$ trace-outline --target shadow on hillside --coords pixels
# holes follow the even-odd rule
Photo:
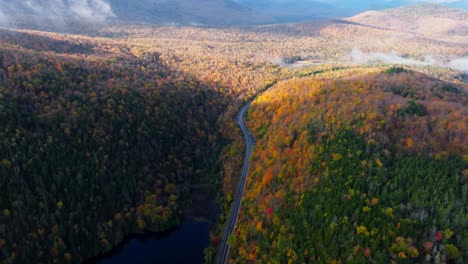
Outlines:
[[[322,30],[328,27],[333,26],[353,26],[371,28],[379,30],[389,30],[385,28],[349,21],[344,19],[328,19],[326,20],[317,20],[305,22],[298,23],[294,23],[280,24],[260,26],[244,27],[243,29],[246,31],[256,33],[266,33],[296,37],[310,37],[319,36]]]
[[[14,237],[23,255],[19,262],[53,246],[54,241],[45,239],[40,243],[28,243],[26,234],[36,231],[36,219],[47,219],[50,214],[45,210],[37,211],[38,205],[34,203],[44,196],[47,203],[55,204],[55,198],[59,197],[67,207],[63,209],[65,215],[75,208],[88,208],[91,204],[93,209],[80,211],[81,226],[102,226],[118,213],[143,206],[149,193],[156,193],[161,205],[170,199],[167,190],[163,194],[162,187],[174,182],[180,185],[180,196],[201,206],[192,206],[189,217],[205,218],[215,221],[217,186],[213,185],[214,179],[202,175],[219,176],[217,163],[221,150],[218,118],[226,108],[227,102],[215,84],[207,83],[167,65],[161,60],[158,53],[145,53],[138,57],[118,50],[110,60],[96,56],[93,43],[78,43],[66,40],[64,35],[46,36],[0,29],[0,87],[8,96],[2,96],[0,103],[10,107],[2,113],[1,131],[27,131],[24,142],[35,142],[16,146],[14,151],[6,153],[3,158],[17,161],[16,154],[31,160],[36,158],[45,144],[50,144],[48,135],[53,135],[55,147],[48,149],[47,155],[41,157],[40,164],[48,166],[49,170],[39,170],[34,174],[19,168],[15,177],[22,182],[28,182],[30,177],[45,184],[37,187],[42,197],[33,192],[28,193],[23,211],[14,214],[11,221],[25,223],[21,225],[12,225],[5,232],[8,237]],[[98,237],[97,231],[75,230],[72,223],[67,221],[57,221],[56,225],[64,232],[63,241],[68,244],[77,239],[90,246],[77,249],[76,260],[98,254],[104,249],[94,239]],[[137,213],[125,217],[126,225],[114,225],[115,231],[108,231],[116,240],[109,240],[111,244],[136,231]],[[7,185],[0,199],[0,203],[13,199],[18,191]],[[57,56],[57,53],[74,53],[80,52],[86,56]],[[177,210],[181,215],[190,203],[181,203]],[[59,188],[40,188],[57,184],[57,175],[61,177]],[[162,222],[153,228],[164,230],[169,223]],[[77,185],[75,175],[82,175],[83,180]],[[24,122],[16,122],[17,118],[24,121],[31,116],[38,117]],[[0,178],[7,178],[5,171],[0,170]],[[99,190],[99,200],[95,195],[92,189]],[[61,190],[78,190],[79,190],[63,194]],[[24,168],[22,161],[18,161],[18,167]],[[44,257],[40,262],[49,262]],[[63,132],[66,127],[70,133]]]
[[[4,28],[0,28],[0,44],[13,46],[17,47],[19,46],[23,48],[32,50],[40,52],[47,52],[79,54],[92,54],[94,51],[94,46],[90,43],[83,43],[73,42],[69,40],[62,39],[56,39],[48,36],[35,34],[33,33],[12,30]],[[64,37],[63,35],[60,37]]]

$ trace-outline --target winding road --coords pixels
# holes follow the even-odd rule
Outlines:
[[[229,254],[230,248],[227,242],[228,238],[233,232],[235,228],[239,214],[242,202],[242,199],[250,166],[250,157],[252,153],[255,141],[245,124],[245,120],[244,119],[246,111],[250,106],[250,102],[242,107],[236,117],[236,121],[239,125],[244,135],[246,146],[244,161],[238,185],[237,191],[233,205],[230,219],[226,227],[224,235],[219,247],[217,256],[216,261],[217,264],[223,264],[227,263]]]

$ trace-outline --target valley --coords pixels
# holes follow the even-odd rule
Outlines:
[[[83,13],[70,8],[69,17],[39,15],[22,5],[26,13],[8,20],[0,29],[0,227],[0,263],[127,263],[132,259],[150,261],[190,263],[462,263],[468,258],[467,224],[468,210],[467,132],[468,14],[465,10],[426,4],[360,13],[355,16],[275,24],[282,14],[255,11],[248,1],[204,1],[206,8],[180,1],[145,1],[146,10],[138,2],[108,1],[112,12],[98,21],[83,22]],[[177,245],[198,245],[185,254]],[[108,14],[103,5],[99,14]],[[6,10],[18,10],[9,4]]]

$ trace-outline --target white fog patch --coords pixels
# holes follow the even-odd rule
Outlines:
[[[34,13],[39,13],[43,11],[42,7],[36,3],[32,1],[28,0],[26,0],[24,3],[25,7],[26,7],[32,11]],[[15,5],[21,5],[21,3],[15,3],[17,4],[11,3],[7,8],[9,7],[10,10],[16,11]],[[11,14],[14,15],[14,14],[15,13]],[[3,7],[3,4],[2,5]]]
[[[464,57],[455,59],[451,61],[448,65],[451,68],[465,72],[468,72],[468,56],[466,56]]]
[[[395,64],[413,66],[427,66],[448,67],[455,70],[466,72],[468,72],[468,57],[455,58],[449,59],[438,56],[434,56],[428,55],[424,56],[422,60],[418,60],[413,58],[403,57],[394,53],[385,53],[381,52],[371,53],[366,53],[358,48],[354,48],[349,55],[352,63],[361,64],[376,64],[380,63],[387,64]]]
[[[7,16],[3,13],[1,9],[0,10],[0,25],[7,25],[8,20]]]
[[[417,60],[410,58],[405,58],[400,56],[396,54],[390,54],[378,52],[379,53],[365,53],[361,50],[355,47],[351,52],[351,58],[353,62],[360,64],[368,64],[381,63],[390,64],[413,65],[430,65],[430,63],[423,61]]]
[[[14,0],[0,0],[0,23],[5,24],[14,19],[15,16],[31,15],[46,18],[62,20],[69,18],[82,19],[86,21],[95,22],[103,21],[109,18],[115,17],[111,7],[107,0]]]
[[[100,20],[104,20],[109,17],[115,17],[111,7],[108,3],[101,0],[76,0],[72,2],[71,7],[72,12],[79,17],[83,18]]]
[[[275,57],[273,58],[269,58],[268,60],[272,63],[279,66],[283,67],[287,66],[287,64],[284,60],[283,58],[279,57]]]

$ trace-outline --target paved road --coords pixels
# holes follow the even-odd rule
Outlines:
[[[218,253],[216,260],[216,264],[226,264],[228,259],[230,248],[227,242],[228,238],[233,232],[235,228],[242,203],[242,199],[245,187],[249,169],[250,165],[250,157],[252,153],[255,141],[245,124],[244,116],[247,110],[250,106],[250,102],[242,107],[236,117],[236,121],[239,125],[243,133],[245,138],[246,148],[243,167],[242,166],[241,176],[239,180],[237,191],[233,204],[231,216],[225,230],[225,232],[219,248]]]

